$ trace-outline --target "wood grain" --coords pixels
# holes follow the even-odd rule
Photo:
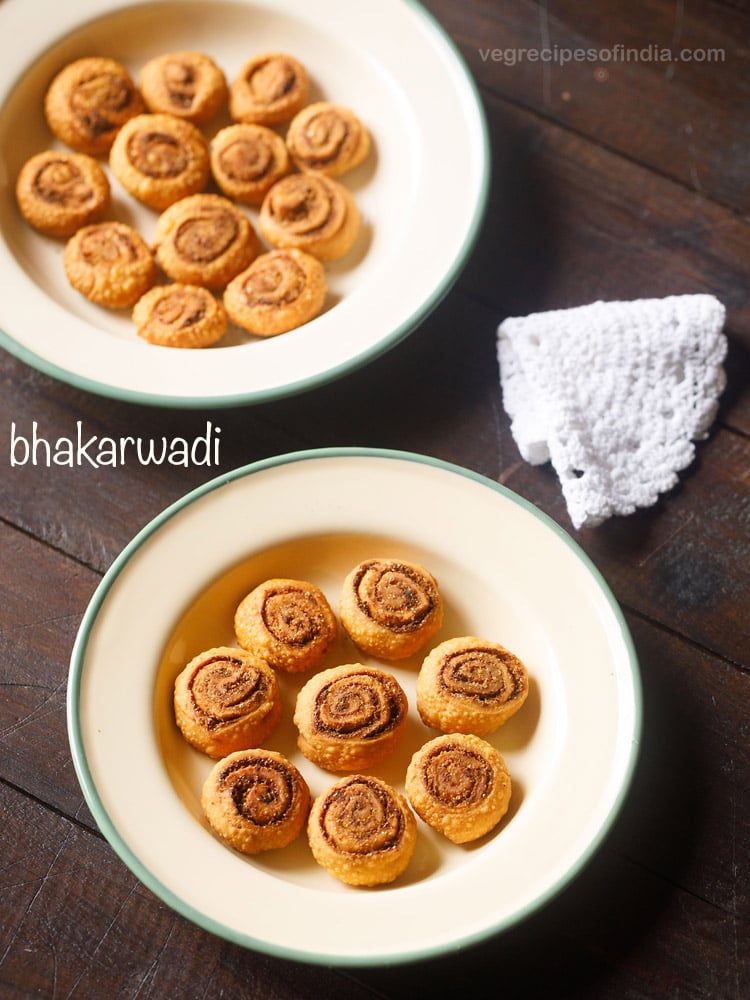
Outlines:
[[[750,150],[750,7],[745,0],[614,0],[609,4],[563,0],[515,2],[427,0],[426,6],[451,34],[478,83],[489,126],[493,172],[487,216],[475,249],[455,286],[410,337],[359,371],[296,397],[255,406],[180,412],[108,400],[57,382],[7,354],[0,355],[0,807],[3,819],[0,876],[0,993],[4,999],[250,997],[254,1000],[403,1000],[414,995],[602,1000],[738,1000],[750,994],[750,749],[750,625],[750,198],[746,169]],[[85,805],[68,747],[65,712],[68,665],[79,622],[102,575],[133,536],[164,508],[215,475],[269,456],[310,448],[370,446],[416,451],[464,466],[518,492],[568,531],[572,530],[554,471],[522,462],[503,409],[495,349],[495,328],[507,316],[595,301],[709,291],[727,305],[728,379],[717,420],[676,486],[651,509],[572,535],[604,576],[625,611],[642,669],[644,730],[631,792],[599,852],[561,894],[519,926],[468,951],[405,967],[342,970],[305,966],[238,948],[176,915],[136,879],[103,839]],[[129,465],[114,470],[11,465],[11,432],[73,437],[79,421],[86,435],[196,437],[209,421],[223,430],[219,468]],[[724,50],[724,61],[586,60],[553,63],[493,57],[491,50],[609,48],[617,46]]]
[[[623,0],[582,6],[573,0],[522,1],[512,4],[476,3],[474,17],[467,19],[461,6],[446,0],[429,0],[428,6],[453,35],[483,91],[519,105],[609,149],[628,161],[636,161],[679,183],[702,201],[706,197],[744,216],[750,209],[750,197],[743,166],[750,155],[750,122],[746,113],[750,96],[750,52],[746,43],[750,26],[747,5],[696,0],[688,4],[663,0]],[[587,57],[576,58],[577,49]]]

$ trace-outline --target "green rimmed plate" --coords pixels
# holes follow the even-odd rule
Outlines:
[[[569,883],[601,843],[627,793],[640,735],[640,683],[635,653],[620,611],[607,586],[574,541],[534,507],[490,480],[432,459],[404,453],[335,449],[291,454],[249,466],[208,483],[162,513],[131,542],[107,572],[85,615],[71,659],[68,708],[69,734],[76,770],[93,815],[115,850],[152,891],[191,921],[240,945],[297,960],[346,965],[410,961],[451,950],[505,930],[539,908]],[[362,558],[379,554],[415,559],[436,575],[447,607],[444,626],[434,641],[469,633],[502,642],[525,660],[531,677],[531,693],[523,709],[490,738],[504,756],[513,781],[512,809],[494,833],[464,848],[449,843],[420,822],[418,847],[407,873],[392,885],[372,890],[347,889],[315,864],[304,837],[286,849],[247,859],[224,845],[210,831],[199,810],[200,787],[212,763],[182,741],[172,718],[171,694],[174,677],[191,656],[207,647],[232,642],[232,613],[242,595],[268,576],[296,576],[317,582],[335,606],[345,573]],[[401,789],[410,754],[435,733],[422,725],[413,706],[419,657],[388,666],[406,689],[412,710],[403,743],[375,772]],[[304,679],[284,678],[285,718],[267,744],[294,759],[316,795],[335,780],[298,754],[291,717],[295,692]],[[331,662],[363,660],[346,638],[340,638]]]
[[[0,301],[0,346],[52,376],[99,394],[148,404],[187,407],[234,405],[272,399],[313,387],[367,363],[403,338],[421,321],[453,283],[474,242],[486,203],[489,159],[485,122],[474,84],[454,46],[425,10],[412,0],[386,0],[372,5],[344,0],[165,0],[136,4],[105,0],[73,0],[53,6],[43,0],[5,0],[0,11],[0,274],[13,293]],[[62,267],[63,242],[40,236],[23,222],[14,200],[15,177],[30,154],[55,146],[42,114],[43,95],[53,75],[67,62],[82,55],[105,54],[125,64],[135,75],[148,57],[185,48],[199,48],[214,57],[230,81],[247,58],[263,50],[288,50],[304,62],[312,78],[311,99],[331,99],[354,107],[373,135],[373,151],[367,161],[344,178],[364,217],[358,242],[345,258],[328,266],[329,296],[323,314],[299,330],[266,340],[232,331],[214,348],[195,352],[153,347],[140,341],[128,313],[109,311],[89,303],[68,285]],[[114,216],[132,224],[150,241],[157,215],[129,198],[113,178]],[[207,136],[225,120],[206,127]]]

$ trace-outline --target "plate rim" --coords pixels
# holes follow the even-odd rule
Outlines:
[[[603,575],[577,541],[545,512],[506,486],[472,470],[432,456],[396,449],[353,447],[332,447],[294,451],[249,463],[214,478],[193,489],[160,512],[134,536],[113,561],[96,588],[83,615],[70,656],[66,703],[68,739],[76,776],[95,823],[110,846],[140,882],[176,912],[203,929],[234,944],[272,956],[313,965],[365,968],[383,964],[384,958],[365,954],[311,953],[296,946],[265,941],[230,927],[196,909],[163,884],[126,844],[105,809],[87,763],[78,708],[86,651],[90,635],[108,593],[136,552],[174,516],[213,491],[278,466],[309,460],[360,458],[404,461],[427,466],[474,481],[524,509],[562,541],[592,578],[617,623],[627,659],[632,690],[632,733],[621,781],[608,812],[575,861],[541,893],[509,915],[481,929],[458,934],[449,947],[453,954],[512,929],[546,906],[566,889],[597,854],[620,812],[629,791],[639,756],[643,719],[641,676],[637,652],[623,611]],[[418,948],[388,956],[388,964],[403,965],[435,958],[448,953],[445,944]]]
[[[448,51],[471,100],[472,109],[475,115],[481,152],[480,177],[476,200],[468,228],[451,264],[426,299],[393,329],[363,351],[321,372],[280,385],[213,397],[197,395],[177,396],[118,386],[82,375],[48,360],[17,340],[0,327],[0,346],[10,354],[41,373],[73,387],[106,398],[156,407],[170,407],[188,410],[209,407],[224,408],[265,403],[301,394],[339,379],[364,367],[395,347],[418,327],[448,294],[466,265],[480,234],[488,203],[492,172],[492,159],[487,118],[478,85],[458,46],[434,15],[423,5],[422,0],[400,0],[406,7],[411,8]],[[120,0],[114,0],[112,12],[128,5]]]

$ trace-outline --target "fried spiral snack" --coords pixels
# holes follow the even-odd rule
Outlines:
[[[204,783],[201,800],[204,813],[213,830],[238,851],[250,855],[287,846],[303,831],[309,813],[310,801],[309,787],[296,767],[279,752],[263,749],[249,749],[234,752],[215,764]]]
[[[230,200],[219,195],[199,193],[181,199],[167,208],[158,218],[154,234],[154,248],[157,261],[168,276],[176,281],[216,289],[222,288],[235,276],[249,265],[258,253],[259,241],[248,216]]]
[[[287,130],[286,143],[291,157],[296,166],[303,171],[315,171],[330,177],[336,177],[357,166],[367,157],[371,143],[369,133],[363,124],[349,107],[322,101],[307,105],[294,117]]]
[[[228,647],[214,647],[198,654],[185,666],[176,679],[174,691],[174,708],[176,722],[186,740],[193,746],[212,757],[219,758],[237,750],[260,745],[276,727],[281,717],[281,694],[275,673],[261,658],[244,650]]]
[[[263,582],[246,595],[237,607],[234,618],[234,628],[238,641],[243,648],[254,650],[276,669],[294,673],[321,666],[337,635],[337,621],[326,598],[320,589],[310,582],[286,578],[273,578]]]
[[[168,113],[198,124],[205,124],[218,114],[227,96],[228,88],[224,73],[210,57],[198,51],[182,51],[160,55],[149,61],[142,67],[139,79],[139,88],[148,109],[152,112]]]
[[[141,114],[129,120],[118,133],[110,151],[109,163],[114,174],[129,194],[153,209],[163,210],[180,199],[202,191],[207,184],[210,172],[208,143],[198,128],[190,122],[168,114]]]
[[[417,833],[416,820],[405,798],[385,782],[372,776],[350,775],[340,780],[314,800],[308,822],[308,837],[314,859],[332,875],[348,885],[370,886],[392,882],[407,868],[414,851]]]
[[[307,758],[328,771],[354,771],[370,767],[391,753],[401,739],[405,728],[408,706],[406,694],[393,676],[376,668],[355,664],[346,664],[324,670],[311,677],[298,694],[293,720],[299,731],[298,747]]]
[[[211,172],[217,184],[224,194],[241,202],[259,206],[272,184],[290,172],[291,165],[285,141],[275,132],[266,126],[248,123],[238,123],[222,129],[211,139],[210,148]]]
[[[71,285],[92,302],[111,308],[125,308],[131,306],[155,283],[156,267],[151,250],[136,230],[126,224],[118,222],[100,222],[80,228],[67,242],[63,256],[64,269]]]
[[[83,226],[101,221],[110,206],[110,186],[106,173],[94,158],[85,154],[48,150],[33,155],[23,166],[16,181],[16,196],[20,211],[28,223],[42,233],[55,237],[69,237]]]
[[[479,737],[467,734],[446,734],[429,741],[413,755],[407,770],[405,790],[412,807],[426,823],[455,843],[460,844],[475,840],[493,829],[507,812],[511,795],[511,782],[504,760],[493,746]]]
[[[461,637],[448,640],[435,647],[425,659],[419,673],[416,687],[418,712],[424,723],[445,733],[473,733],[480,736],[492,733],[516,712],[526,700],[529,688],[527,669],[521,660],[503,646],[474,637]]]
[[[328,261],[340,258],[351,248],[359,231],[361,221],[358,209],[349,191],[336,181],[317,174],[290,174],[276,182],[267,193],[261,206],[259,220],[261,231],[269,242],[277,248],[295,247],[311,254],[321,260]]]
[[[129,120],[144,111],[143,101],[128,71],[115,60],[101,57],[84,57],[65,66],[54,78],[45,95],[44,110],[48,124],[54,135],[73,150],[94,155],[105,153],[109,150],[120,128]]]
[[[343,585],[339,609],[342,624],[357,647],[367,653],[388,660],[397,660],[413,655],[438,631],[442,623],[443,605],[436,579],[421,566],[401,560],[389,559],[370,559],[361,563],[350,572]]]
[[[206,289],[200,286],[178,283],[155,286],[137,301],[132,316],[139,336],[150,343],[166,347],[193,349],[207,347],[221,339],[228,326],[227,314],[222,304]]]
[[[266,53],[254,57],[243,64],[230,87],[229,98],[230,117],[235,121],[270,125],[289,120],[306,103],[309,87],[309,79],[305,67],[296,59],[284,53]]]
[[[320,313],[325,303],[327,286],[323,265],[315,257],[296,249],[287,249],[261,254],[249,267],[234,278],[228,285],[224,295],[225,309],[237,325],[258,336],[273,336],[290,331],[308,322]]]

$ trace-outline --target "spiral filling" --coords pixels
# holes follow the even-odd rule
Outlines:
[[[136,131],[130,138],[127,149],[130,162],[143,174],[155,178],[173,178],[183,173],[189,165],[189,156],[184,144],[164,131]]]
[[[293,776],[283,764],[270,758],[255,758],[249,759],[239,759],[223,770],[218,779],[220,787],[229,790],[236,811],[245,820],[253,825],[263,827],[282,822],[293,805],[295,786]]]
[[[335,679],[324,685],[318,693],[314,703],[313,722],[316,730],[336,737],[366,739],[373,739],[396,727],[401,722],[405,710],[402,691],[391,677],[380,678],[363,672]]]
[[[81,255],[88,265],[95,266],[102,264],[111,265],[117,262],[131,263],[139,259],[140,254],[138,248],[125,232],[109,228],[103,229],[94,228],[82,234],[80,245]]]
[[[239,237],[239,226],[236,217],[229,211],[223,208],[212,208],[185,220],[178,227],[173,239],[174,246],[183,259],[203,263],[209,263],[221,257]]]
[[[524,676],[514,657],[504,655],[498,651],[490,648],[474,648],[460,651],[446,657],[441,664],[439,673],[441,685],[450,693],[483,702],[495,701],[505,703],[518,697],[524,686]]]
[[[314,596],[304,591],[293,588],[271,592],[265,598],[261,612],[263,622],[268,631],[279,641],[292,646],[305,646],[319,638],[326,630],[327,620]]]
[[[424,783],[430,794],[441,803],[452,808],[462,808],[472,806],[486,798],[492,790],[494,782],[494,774],[490,763],[480,755],[466,748],[453,745],[436,748],[429,754],[424,762],[422,771]]]
[[[304,271],[289,256],[276,254],[273,261],[266,261],[253,268],[244,281],[242,287],[245,298],[249,306],[276,306],[289,305],[298,299],[303,292],[306,284]],[[269,630],[274,630],[269,624]],[[310,598],[310,605],[314,604]]]
[[[74,115],[93,137],[97,137],[116,128],[114,119],[131,105],[133,97],[132,89],[126,80],[115,75],[107,73],[99,73],[79,82],[70,96],[70,106]]]
[[[74,164],[64,159],[56,159],[47,162],[38,172],[35,177],[33,186],[35,195],[47,203],[60,204],[66,207],[71,206],[82,205],[91,200],[95,196],[93,190],[80,169]]]
[[[406,564],[369,562],[362,566],[354,581],[354,587],[358,606],[363,614],[378,624],[395,632],[406,632],[416,630],[433,610],[437,602],[437,593],[432,581]]]
[[[403,834],[404,822],[402,811],[387,790],[364,776],[358,776],[352,780],[333,789],[323,805],[320,818],[322,831],[329,843],[338,850],[349,854],[360,855],[382,852],[397,846]]]
[[[193,326],[201,321],[206,316],[206,303],[198,293],[194,293],[183,291],[168,292],[158,300],[152,311],[151,318],[165,327],[184,329]]]
[[[328,110],[314,115],[305,123],[305,127],[297,138],[297,152],[308,164],[327,165],[340,157],[347,147],[353,144],[352,132],[345,120],[340,115]]]
[[[270,104],[281,99],[294,89],[297,82],[297,75],[292,65],[285,59],[275,58],[261,63],[248,74],[246,81],[254,99],[258,102]]]
[[[314,235],[324,230],[337,231],[343,222],[344,206],[342,201],[333,190],[324,184],[321,178],[300,175],[288,178],[282,187],[278,186],[271,191],[269,207],[272,215],[289,232],[298,235]]]
[[[229,178],[244,183],[260,181],[270,174],[274,168],[276,162],[270,145],[258,139],[251,141],[247,139],[239,139],[232,142],[221,151],[219,157],[219,163],[222,170]]]
[[[238,658],[228,657],[215,657],[204,661],[197,667],[190,680],[188,685],[196,712],[209,730],[226,725],[244,716],[266,697],[268,682],[264,674],[255,667]]]
[[[167,92],[169,102],[184,111],[191,109],[198,95],[198,78],[194,67],[184,61],[171,60],[164,67],[164,82]]]

